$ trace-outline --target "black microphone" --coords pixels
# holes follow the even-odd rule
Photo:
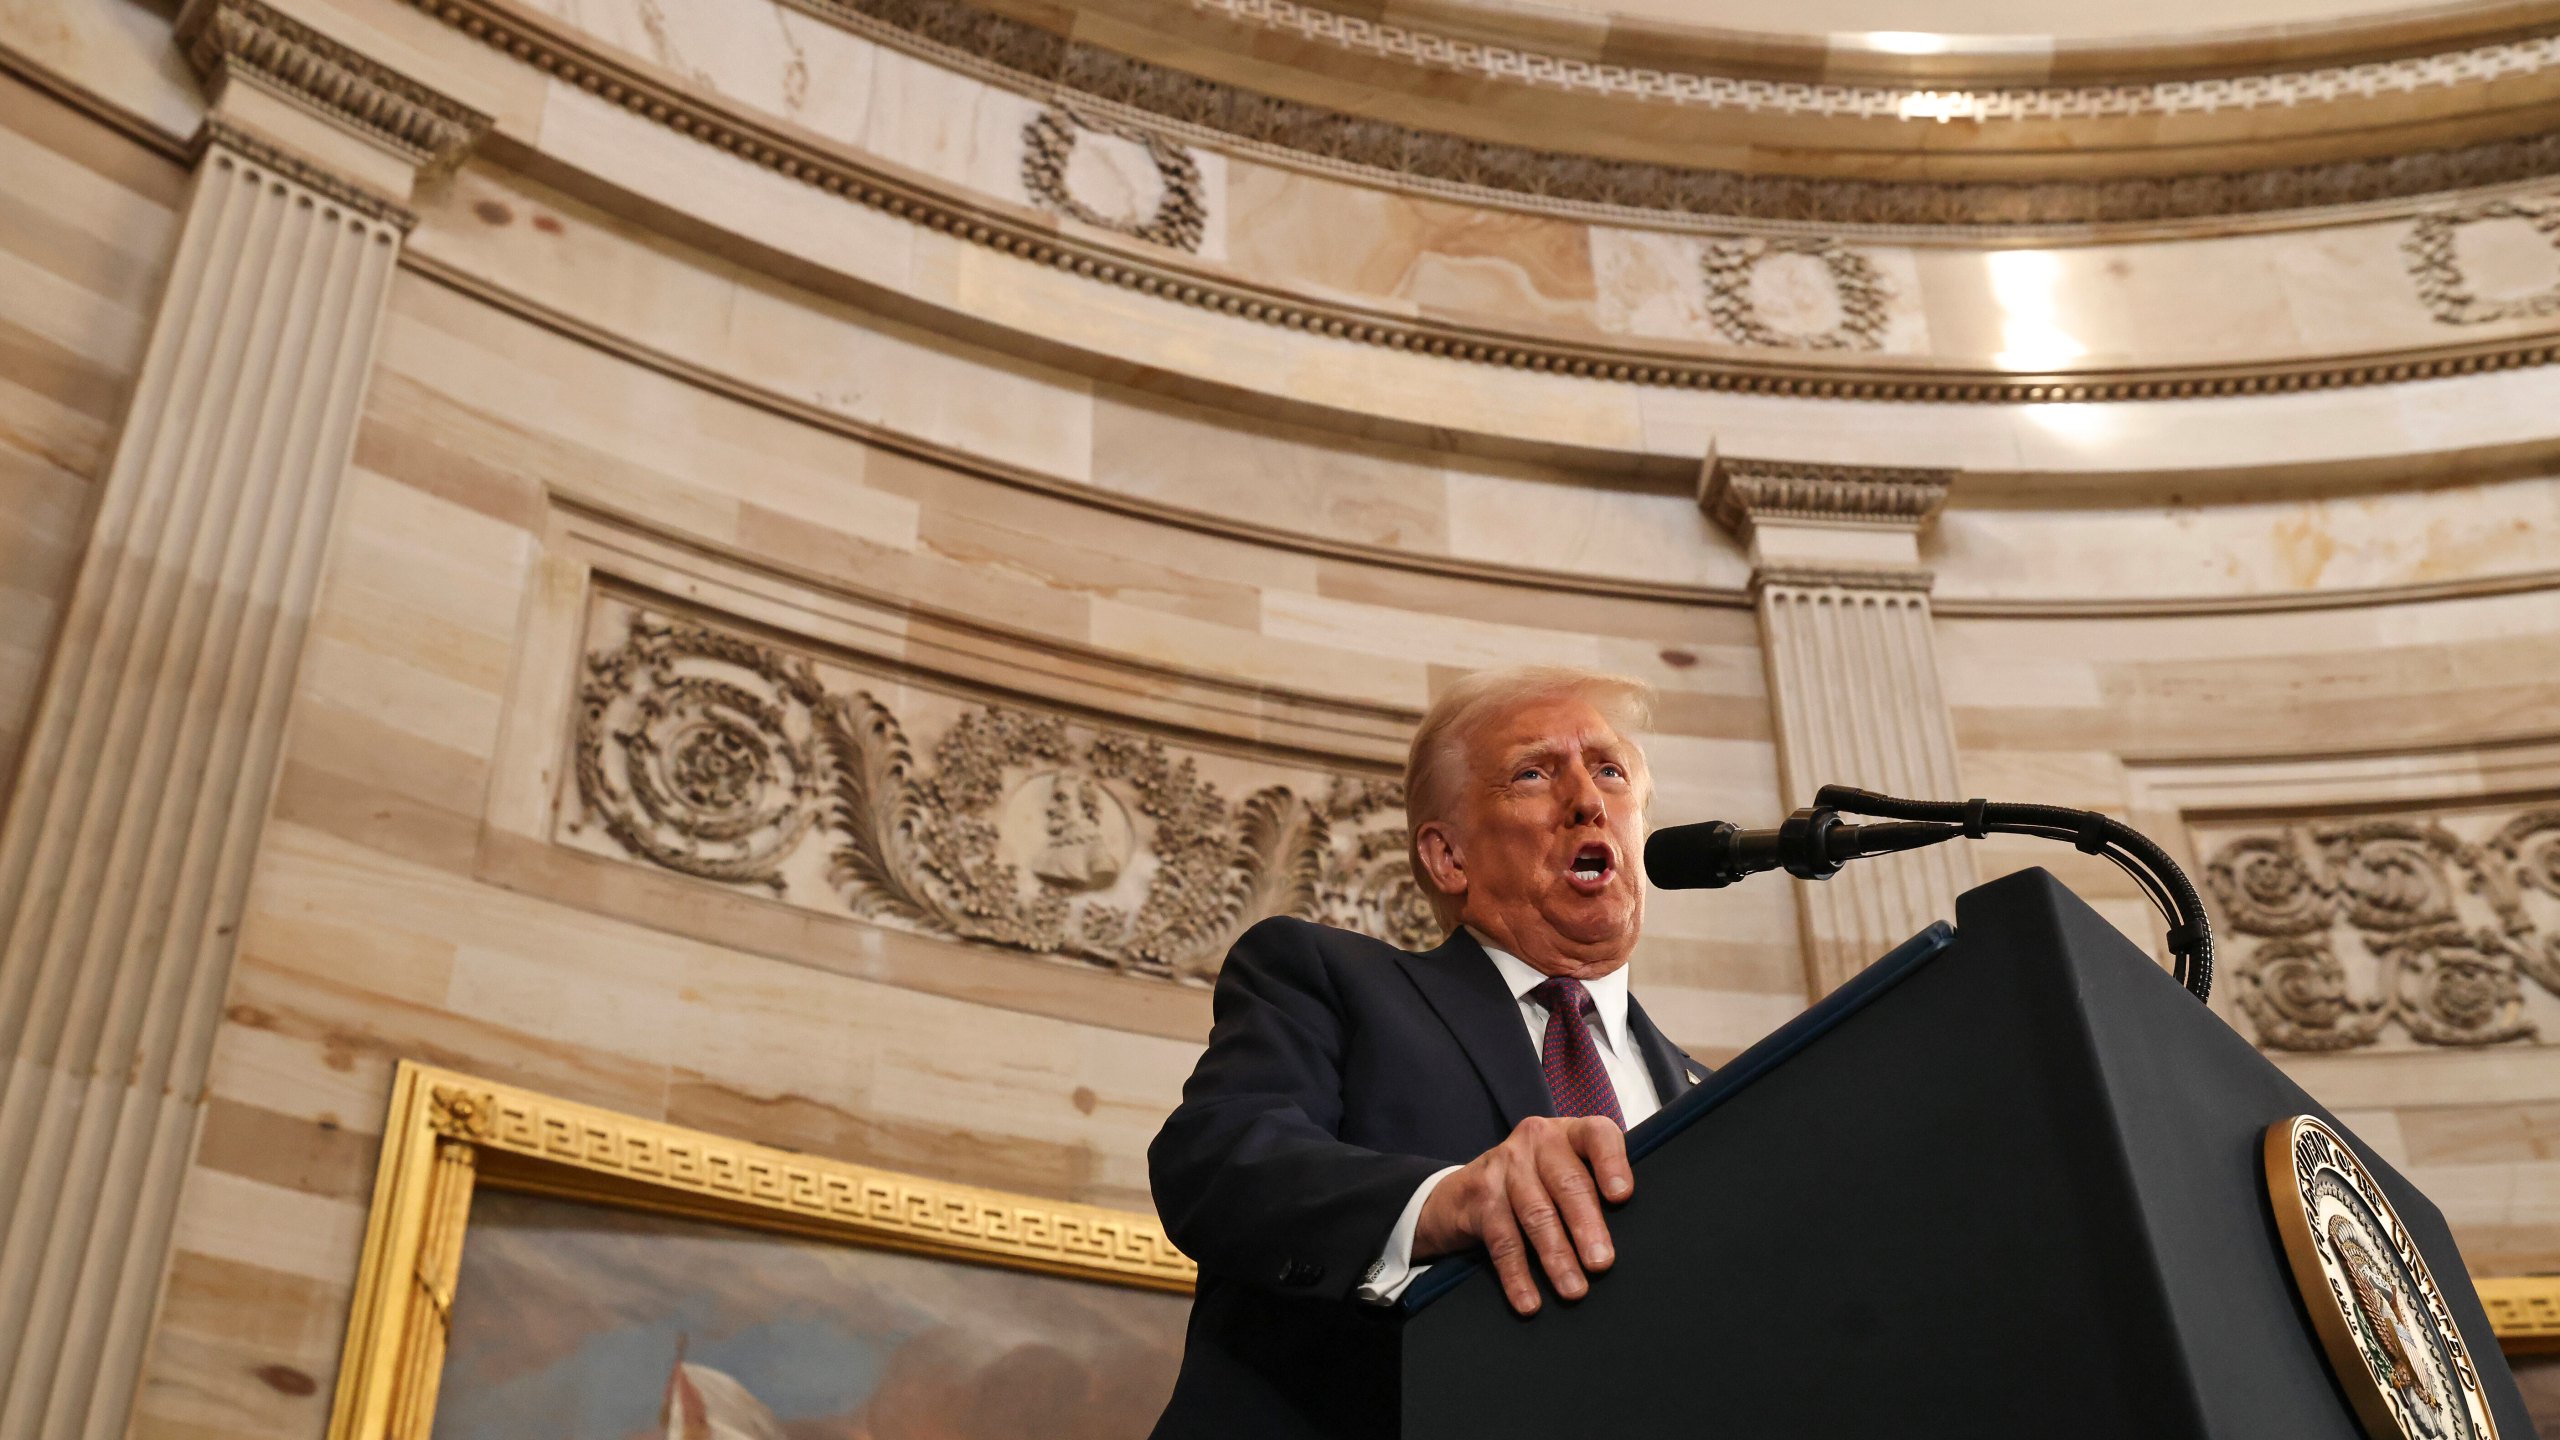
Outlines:
[[[1828,880],[1850,859],[1923,847],[1964,834],[1960,825],[1918,822],[1857,825],[1843,823],[1834,807],[1818,806],[1795,811],[1780,827],[1745,830],[1721,821],[1675,826],[1656,831],[1647,840],[1644,859],[1647,879],[1660,889],[1721,888],[1753,874],[1781,868],[1801,880]]]

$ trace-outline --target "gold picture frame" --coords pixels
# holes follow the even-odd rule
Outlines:
[[[397,1072],[330,1426],[329,1440],[427,1440],[433,1421],[473,1193],[480,1185],[948,1258],[1183,1294],[1193,1289],[1197,1268],[1168,1241],[1155,1217],[954,1184],[779,1150],[590,1106],[448,1070],[403,1061]]]

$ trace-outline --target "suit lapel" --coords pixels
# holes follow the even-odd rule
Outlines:
[[[1665,1106],[1692,1087],[1708,1073],[1708,1067],[1695,1062],[1662,1034],[1631,995],[1628,1004],[1628,1030],[1642,1057],[1660,1103]]]
[[[1522,1020],[1517,1000],[1510,994],[1495,966],[1468,932],[1461,928],[1436,950],[1403,954],[1399,959],[1428,1004],[1460,1044],[1503,1115],[1506,1129],[1528,1116],[1552,1114],[1552,1102]]]

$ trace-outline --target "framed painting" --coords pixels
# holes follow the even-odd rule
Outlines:
[[[332,1440],[870,1440],[1054,1435],[1093,1440],[1146,1434],[1171,1387],[1195,1272],[1151,1217],[960,1186],[761,1147],[407,1063],[396,1081],[330,1431]]]

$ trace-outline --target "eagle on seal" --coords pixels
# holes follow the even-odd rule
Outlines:
[[[2416,1348],[2402,1323],[2396,1279],[2359,1237],[2346,1215],[2331,1216],[2328,1236],[2338,1251],[2351,1286],[2355,1303],[2380,1345],[2388,1368],[2384,1378],[2393,1388],[2415,1390],[2418,1401],[2432,1411],[2439,1403],[2434,1388],[2417,1358]]]

